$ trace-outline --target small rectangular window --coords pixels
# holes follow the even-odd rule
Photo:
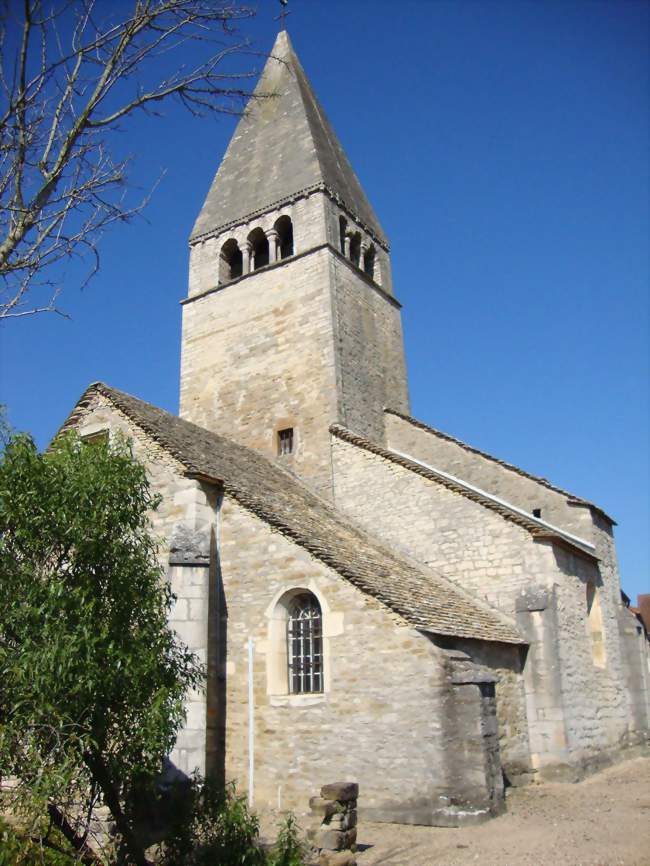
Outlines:
[[[279,455],[288,455],[293,453],[294,441],[294,433],[293,428],[286,428],[278,432],[278,451]]]
[[[495,698],[495,684],[491,682],[486,682],[484,683],[479,683],[479,689],[481,694],[483,698]]]
[[[537,518],[541,518],[541,514],[542,514],[541,508],[534,508],[532,511],[533,516]]]
[[[109,440],[109,431],[105,429],[85,435],[81,437],[83,443],[87,445],[94,445],[107,444]]]

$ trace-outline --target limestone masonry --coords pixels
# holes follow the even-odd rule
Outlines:
[[[504,809],[504,786],[547,778],[572,779],[615,759],[623,748],[646,743],[650,721],[650,645],[645,627],[621,592],[611,517],[593,504],[410,417],[399,302],[393,291],[387,239],[283,31],[279,34],[247,112],[238,125],[191,234],[189,289],[183,309],[179,418],[100,382],[89,386],[63,427],[87,436],[104,430],[129,436],[163,502],[153,518],[169,580],[177,596],[172,625],[207,667],[206,689],[188,696],[187,721],[170,759],[181,774],[199,770],[236,783],[256,807],[305,812],[309,804],[322,817],[317,840],[323,863],[352,863],[356,818],[452,826],[482,820]],[[313,799],[325,780],[343,783]]]

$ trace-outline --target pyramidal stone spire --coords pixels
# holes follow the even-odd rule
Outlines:
[[[285,30],[279,33],[250,102],[236,129],[192,231],[190,242],[214,233],[301,194],[318,189],[324,190],[373,235],[382,246],[387,247],[387,241],[379,222],[300,64]]]

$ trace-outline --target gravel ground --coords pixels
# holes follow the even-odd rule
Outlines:
[[[650,757],[630,760],[597,774],[578,784],[544,784],[509,790],[507,813],[482,825],[461,829],[433,828],[383,824],[363,823],[359,826],[358,866],[512,866],[650,866]]]

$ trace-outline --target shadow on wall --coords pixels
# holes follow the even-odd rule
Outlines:
[[[208,608],[208,651],[206,697],[206,737],[207,741],[206,760],[206,773],[222,786],[226,784],[225,771],[227,693],[227,644],[228,612],[214,527],[211,531],[210,548],[210,566]]]

